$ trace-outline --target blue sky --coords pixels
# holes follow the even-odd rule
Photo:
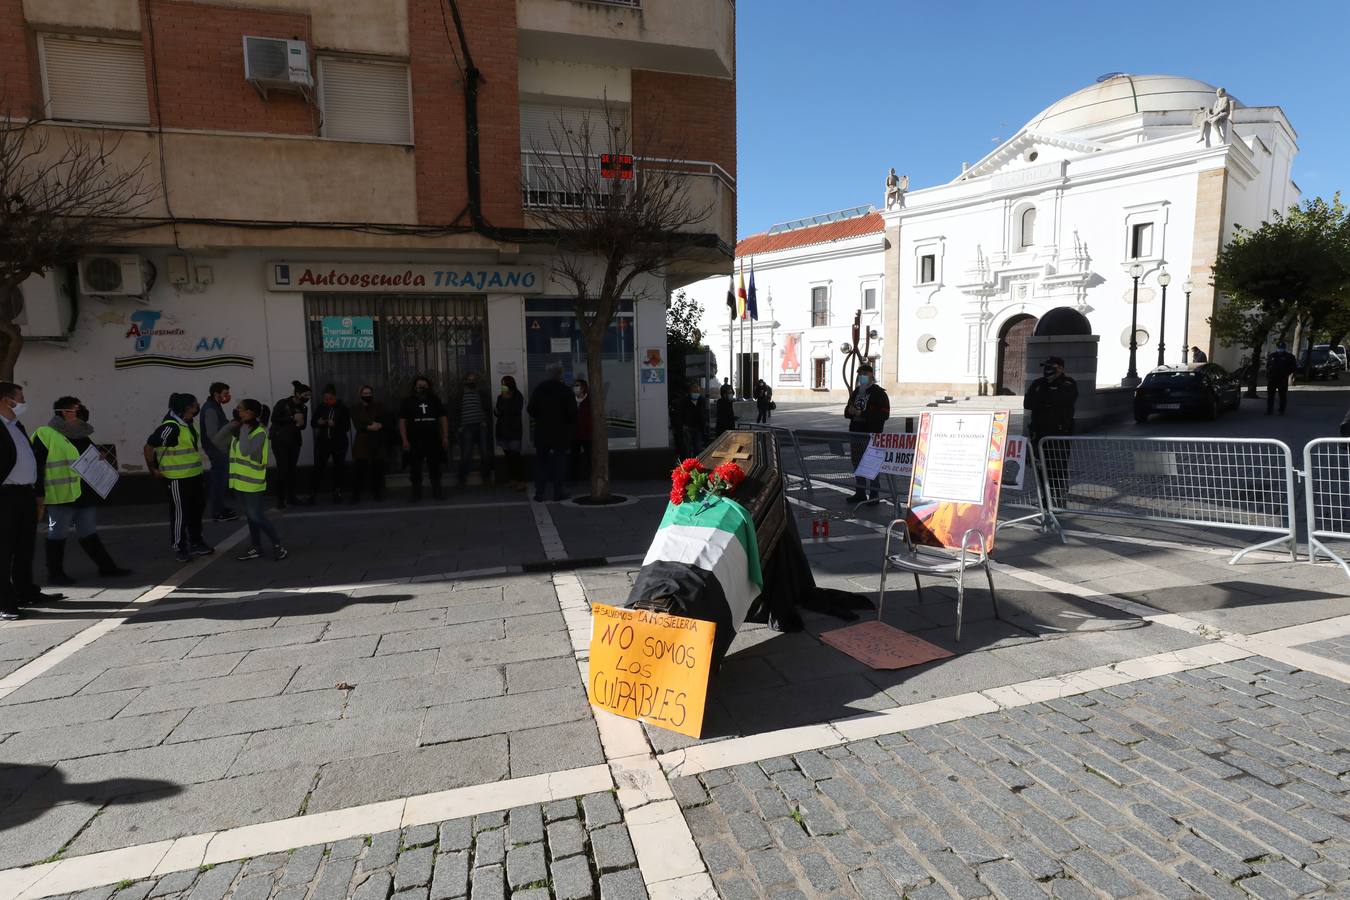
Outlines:
[[[1350,32],[1350,0],[1224,0],[1116,0],[950,0],[942,4],[907,0],[739,0],[738,7],[738,191],[740,236],[763,231],[775,223],[864,203],[882,204],[886,168],[909,174],[912,189],[945,182],[959,174],[961,161],[977,161],[1047,105],[1110,72],[1186,75],[1225,87],[1245,105],[1281,105],[1297,132],[1300,149],[1292,175],[1306,198],[1350,187],[1350,68],[1345,63]]]

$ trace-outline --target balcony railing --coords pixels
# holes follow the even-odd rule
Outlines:
[[[578,208],[588,203],[602,205],[612,196],[606,188],[615,183],[601,175],[599,155],[585,157],[553,151],[521,151],[522,201],[524,208]],[[723,190],[735,193],[735,179],[718,164],[710,161],[689,161],[647,157],[634,157],[634,179],[642,179],[643,170],[674,172],[691,177],[710,180],[712,191],[719,196]],[[707,192],[695,190],[695,194]]]

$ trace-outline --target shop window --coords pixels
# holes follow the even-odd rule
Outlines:
[[[322,136],[342,140],[397,144],[412,144],[412,121],[408,65],[330,57],[322,57],[318,60]]]
[[[812,287],[811,295],[812,309],[812,323],[813,327],[825,326],[829,324],[828,295],[828,288],[824,286]]]
[[[39,48],[47,113],[50,119],[142,125],[150,123],[144,53],[141,43],[61,35],[47,34],[40,37]]]
[[[526,361],[527,371],[524,378],[516,374],[519,387],[529,395],[547,376],[548,364],[555,362],[561,364],[565,382],[571,385],[578,377],[589,380],[585,349],[576,318],[576,300],[540,298],[527,300],[525,309]],[[636,424],[637,416],[634,318],[633,301],[625,299],[606,333],[602,349],[602,367],[605,380],[607,421],[610,446],[617,449],[631,449],[637,446]]]

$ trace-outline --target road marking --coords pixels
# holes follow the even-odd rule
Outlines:
[[[567,552],[547,505],[541,502],[535,502],[530,505],[536,527],[546,558],[552,562],[567,559]]]
[[[3,678],[0,678],[0,700],[35,678],[43,674],[143,610],[165,598],[216,560],[227,554],[248,535],[248,530],[244,526],[217,544],[213,555],[200,557],[176,570],[163,582],[148,589],[127,605],[74,635]],[[1,634],[5,626],[0,626]]]

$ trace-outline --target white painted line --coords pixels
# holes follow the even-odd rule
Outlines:
[[[148,589],[123,608],[100,620],[6,676],[0,679],[0,700],[35,678],[43,674],[141,611],[165,598],[216,560],[227,554],[248,535],[247,527],[239,529],[217,544],[214,555],[200,557],[172,572],[165,581]],[[0,634],[6,626],[0,625]]]
[[[607,790],[614,786],[610,771],[604,764],[561,772],[549,773],[466,787],[408,798],[402,816],[403,828],[520,806],[550,802],[554,800]]]
[[[1263,632],[1253,636],[1278,645],[1293,646],[1343,637],[1350,634],[1350,615],[1341,616]]]
[[[1256,636],[1235,636],[1225,640],[1226,644],[1244,649],[1254,655],[1260,655],[1308,671],[1344,682],[1350,683],[1350,665],[1303,650],[1264,640]]]
[[[707,874],[699,851],[677,802],[672,798],[625,811],[625,818],[644,882],[653,886],[672,880]]]
[[[650,900],[720,900],[710,876],[705,872],[672,879],[648,885],[648,893]]]
[[[568,559],[565,547],[547,506],[543,503],[531,503],[530,506],[542,547],[548,560],[553,561]]]

